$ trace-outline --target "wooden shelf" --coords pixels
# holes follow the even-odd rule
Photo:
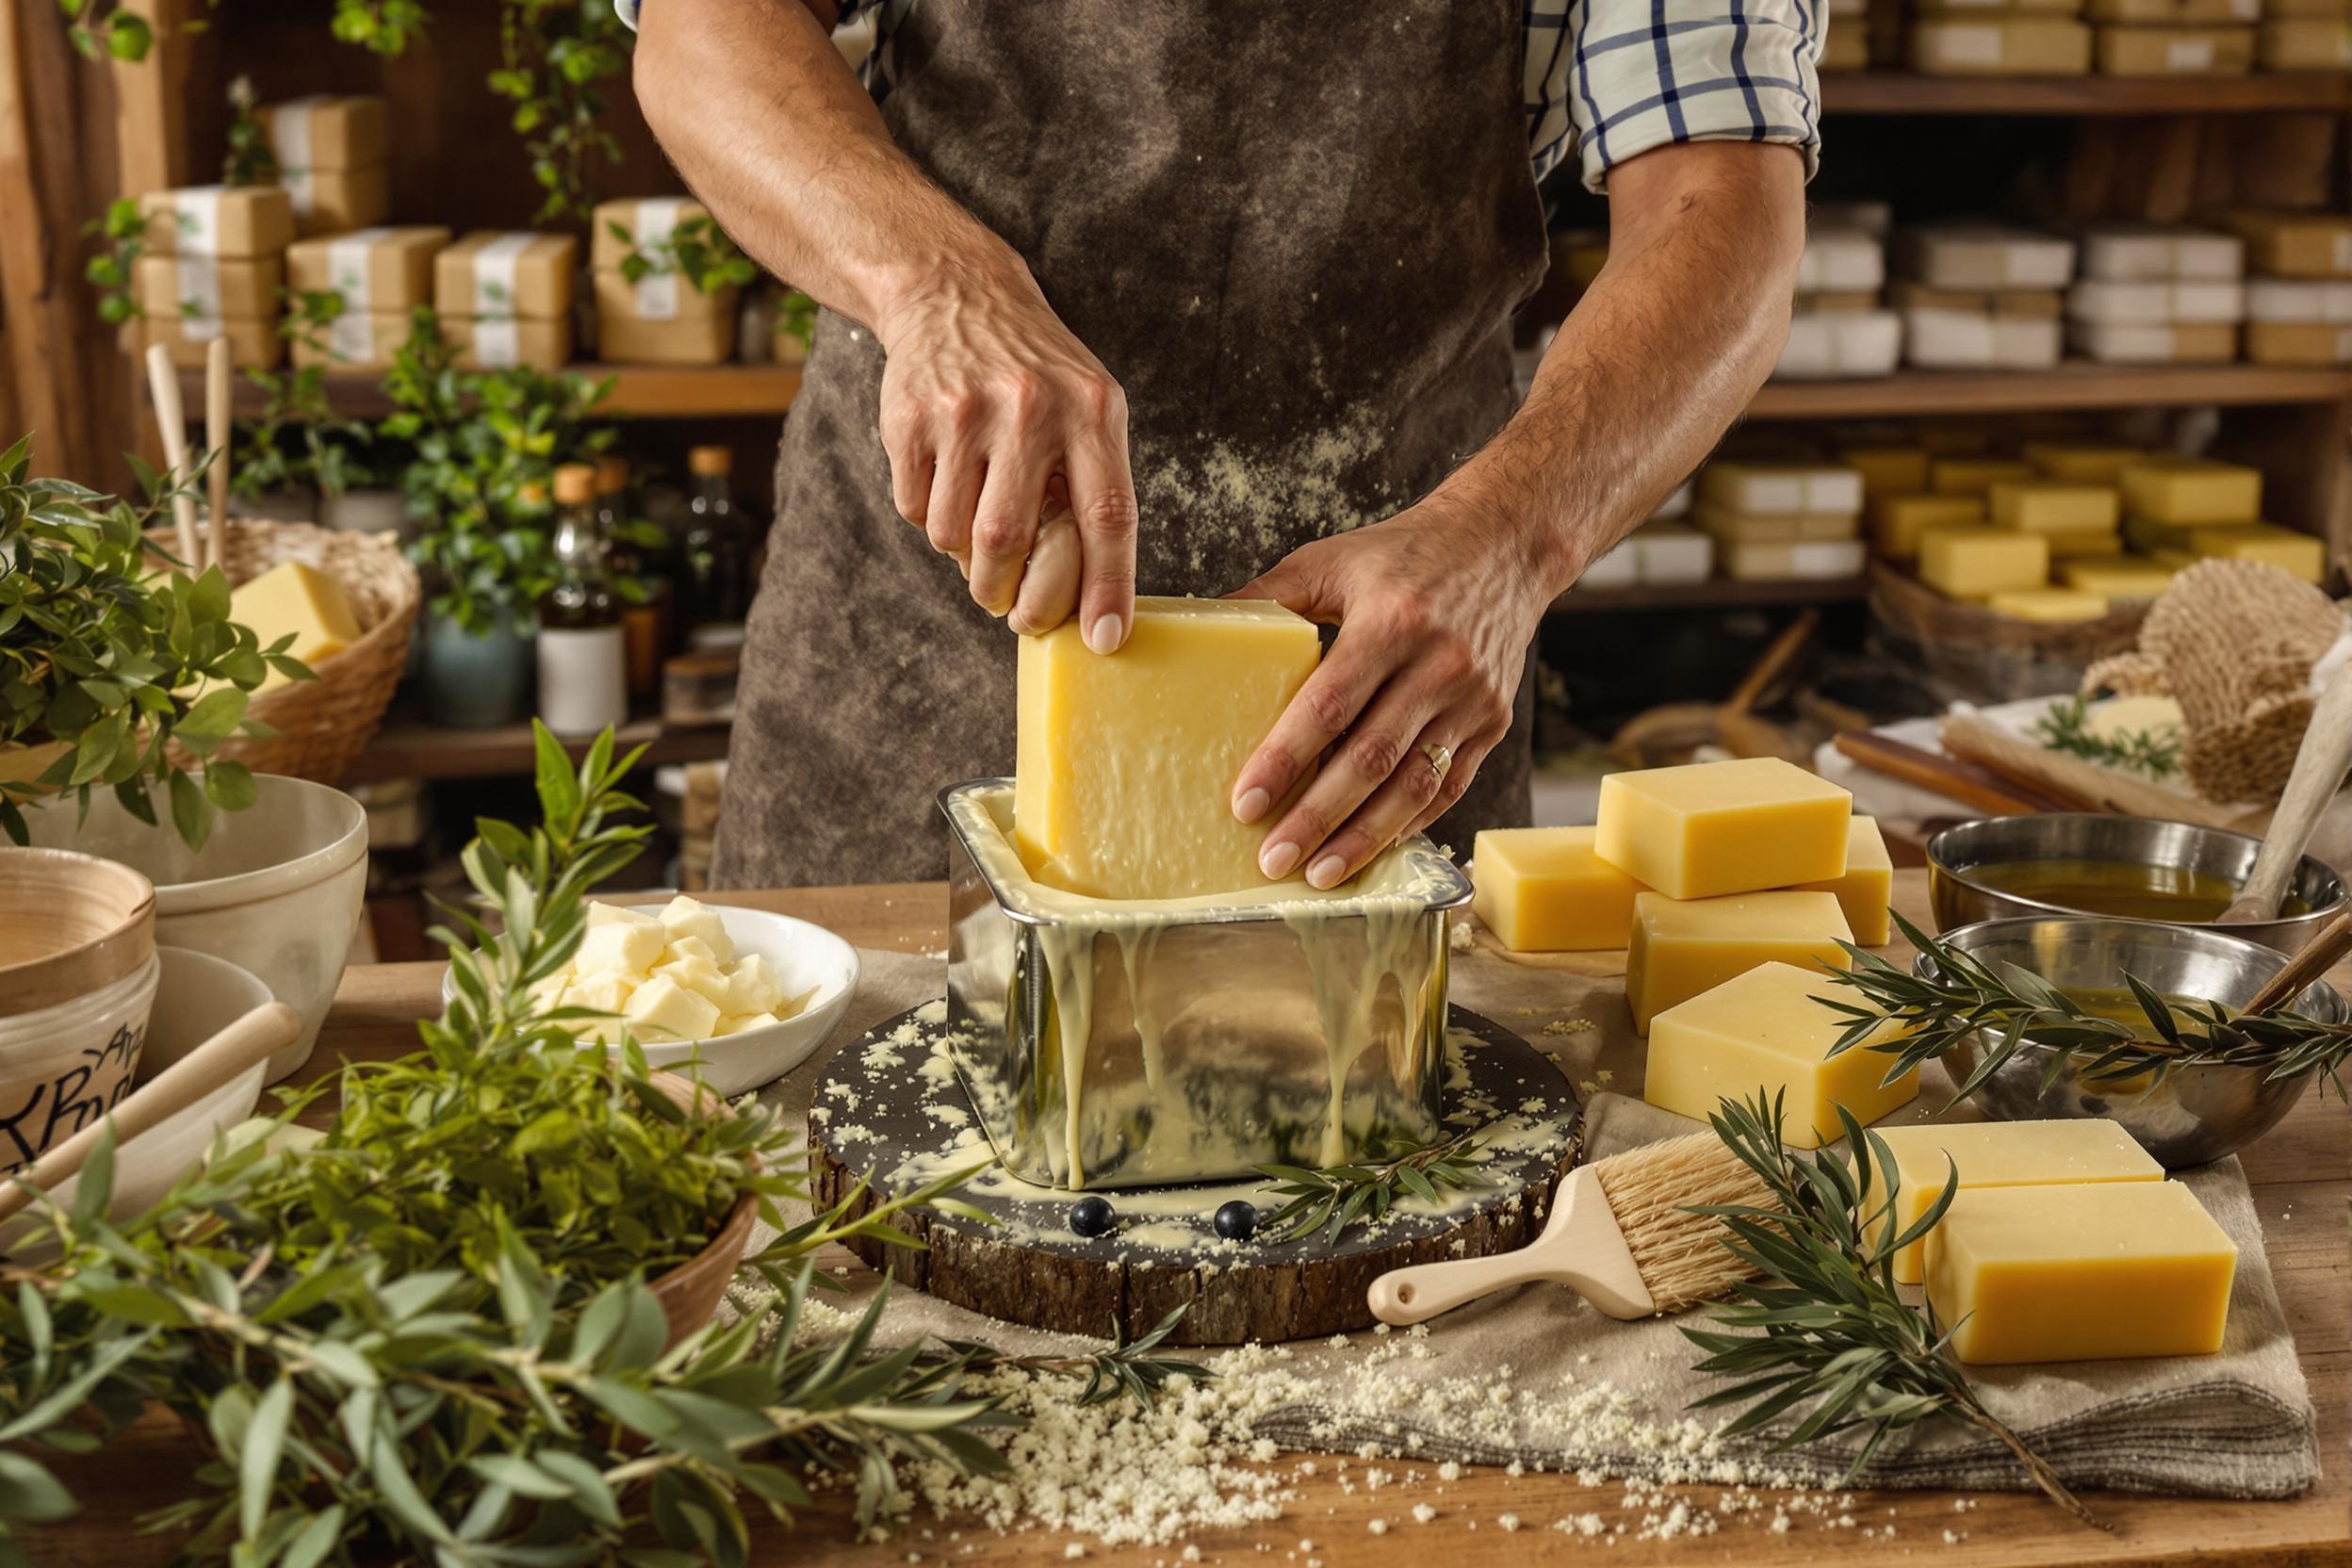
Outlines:
[[[411,778],[432,780],[530,775],[533,769],[534,750],[530,723],[482,729],[446,727],[396,717],[378,733],[340,781],[344,786]],[[648,744],[644,763],[653,765],[721,760],[727,754],[729,727],[665,728],[657,717],[635,718],[616,732],[615,756],[640,744]],[[564,743],[574,760],[583,757],[594,737],[582,737]]]
[[[2068,361],[2050,370],[2004,372],[1904,370],[1886,377],[1847,381],[1783,382],[1767,385],[1748,409],[1749,417],[1772,419],[1856,417],[2197,405],[2310,404],[2352,400],[2352,369],[2263,366],[2248,364],[2138,368]]]
[[[1552,613],[1583,613],[1678,609],[1733,610],[1826,605],[1859,601],[1867,597],[1869,583],[1865,577],[1821,580],[1745,580],[1719,578],[1688,583],[1573,589],[1553,602]]]
[[[793,401],[802,379],[796,367],[739,365],[694,368],[628,366],[582,363],[568,368],[593,381],[611,379],[614,384],[604,408],[612,416],[639,418],[781,416]],[[355,417],[380,417],[391,412],[378,371],[333,369],[326,380],[330,399],[337,411]],[[235,392],[236,413],[243,417],[259,414],[263,400],[261,389],[240,377]],[[201,418],[203,403],[202,373],[182,371],[183,400],[192,418]]]
[[[1821,78],[1823,113],[1876,116],[1919,115],[2107,116],[2282,112],[2352,112],[2352,73],[2298,73],[2161,77],[1976,77],[1929,75],[1892,72],[1824,73]]]

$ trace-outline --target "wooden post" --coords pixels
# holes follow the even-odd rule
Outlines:
[[[122,10],[140,14],[151,25],[154,42],[147,58],[138,62],[115,61],[111,70],[116,101],[117,153],[121,192],[133,195],[190,184],[183,120],[190,42],[186,26],[190,0],[123,0]]]
[[[41,471],[97,478],[104,460],[86,353],[91,302],[80,279],[79,189],[73,164],[80,139],[75,58],[53,8],[37,0],[0,0],[0,209],[9,216],[0,226],[0,312],[7,323],[7,345],[18,413],[37,433]]]

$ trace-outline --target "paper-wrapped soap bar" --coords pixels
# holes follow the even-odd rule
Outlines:
[[[2249,270],[2278,277],[2313,278],[2352,277],[2352,217],[2321,212],[2281,212],[2241,209],[2227,214],[2226,220],[2246,242]]]
[[[350,171],[318,170],[301,177],[285,176],[283,181],[294,204],[298,234],[308,236],[337,233],[380,224],[390,211],[389,167],[377,165]]]
[[[2125,76],[2243,74],[2251,68],[2255,50],[2255,30],[2250,26],[2174,26],[2129,25],[2099,28],[2098,41],[2098,65],[2102,74]]]
[[[573,323],[568,316],[547,318],[473,318],[443,316],[440,324],[461,368],[492,369],[525,367],[544,371],[559,371],[571,362],[574,347]]]
[[[2082,274],[2084,278],[2126,282],[2163,280],[2235,280],[2245,270],[2244,241],[2236,235],[2185,226],[2115,223],[2084,228],[2080,237]]]
[[[567,318],[573,304],[579,242],[570,236],[526,231],[503,233],[480,230],[441,250],[434,259],[435,309],[446,318],[553,319]]]
[[[442,226],[365,228],[349,233],[299,240],[286,253],[289,285],[299,292],[329,292],[338,295],[349,314],[402,313],[433,302],[433,257],[450,242],[450,231]]]
[[[279,291],[285,281],[285,265],[278,255],[240,258],[187,253],[174,256],[141,255],[134,268],[139,304],[148,317],[170,316],[211,319],[233,318],[262,320],[274,318],[280,309]]]
[[[268,370],[282,363],[286,345],[277,333],[275,318],[204,318],[174,315],[151,315],[143,324],[147,344],[164,344],[175,367],[198,370],[205,367],[209,342],[223,337],[230,342],[237,366]]]
[[[2259,58],[2267,71],[2352,70],[2352,20],[2338,16],[2324,18],[2288,18],[2265,22],[2260,29]]]
[[[2254,362],[2276,365],[2341,365],[2352,363],[2352,327],[2315,322],[2254,321],[2249,322],[2245,330],[2246,357]]]
[[[199,254],[240,258],[274,255],[285,251],[295,236],[295,220],[290,198],[281,188],[208,186],[149,192],[139,198],[147,253],[154,255]]]
[[[1939,288],[1979,290],[2004,289],[2053,289],[2065,286],[2072,279],[2076,247],[2069,238],[2033,231],[1977,225],[1922,226],[1898,231],[1895,239],[1896,260],[1904,275]]]
[[[2197,364],[2225,362],[2237,357],[2237,327],[2229,323],[2117,323],[2076,320],[2069,324],[2069,345],[2090,359],[2110,364]]]
[[[1726,461],[1708,464],[1700,476],[1700,498],[1707,504],[1724,511],[1754,514],[1854,514],[1863,509],[1863,493],[1861,473],[1844,466]]]
[[[296,177],[309,172],[352,170],[384,165],[389,155],[389,102],[381,96],[314,94],[256,107],[255,115],[269,139],[282,175]]]
[[[1962,19],[1948,15],[1922,16],[1911,24],[1910,57],[1914,69],[1928,74],[2084,75],[2090,72],[2093,30],[2071,18],[2019,15]]]

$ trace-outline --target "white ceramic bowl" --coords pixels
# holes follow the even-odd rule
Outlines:
[[[0,1173],[13,1172],[101,1117],[130,1090],[149,1040],[159,973],[158,958],[153,952],[134,972],[96,991],[50,1007],[0,1020]]]
[[[216,956],[254,973],[303,1019],[301,1036],[267,1064],[266,1081],[274,1083],[300,1068],[310,1054],[344,969],[365,904],[368,837],[366,810],[347,794],[322,785],[280,776],[256,776],[257,801],[242,812],[220,812],[204,848],[192,851],[172,828],[169,803],[158,790],[154,798],[160,825],[142,824],[107,792],[93,794],[87,822],[76,831],[74,801],[56,802],[26,813],[33,843],[77,849],[123,862],[145,874],[156,887],[155,941]]]
[[[772,965],[788,998],[815,990],[799,1013],[774,1025],[698,1042],[640,1042],[650,1067],[698,1078],[710,1088],[730,1098],[772,1082],[807,1059],[826,1041],[847,1009],[858,982],[859,967],[855,949],[839,936],[811,923],[774,913],[713,904],[739,956],[759,954]],[[445,1005],[454,993],[453,980],[445,972],[441,992]],[[638,906],[658,910],[666,898]],[[630,904],[626,898],[602,902]]]

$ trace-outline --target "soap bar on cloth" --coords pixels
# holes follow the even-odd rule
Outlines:
[[[2181,1183],[2132,1181],[2060,1188],[2006,1186],[1963,1191],[1929,1239],[1925,1281],[1929,1303],[1951,1331],[1953,1355],[1965,1364],[2018,1364],[2214,1353],[2223,1345],[2237,1247]]]
[[[1886,945],[1890,939],[1892,860],[1876,820],[1869,815],[1855,815],[1850,820],[1847,869],[1843,876],[1806,883],[1795,890],[1825,890],[1837,897],[1858,945],[1874,947]]]
[[[1853,796],[1846,791],[1780,758],[1758,758],[1624,772],[1604,776],[1598,803],[1595,848],[1601,859],[1674,900],[1690,900],[1766,890],[1844,875]]]
[[[1784,890],[1684,901],[1651,892],[1637,894],[1626,972],[1626,992],[1637,1033],[1647,1036],[1657,1015],[1765,963],[1781,962],[1807,969],[1848,969],[1852,960],[1840,944],[1854,937],[1836,897],[1829,892]]]
[[[1270,601],[1139,597],[1129,641],[1115,654],[1099,655],[1086,648],[1074,619],[1043,635],[1020,639],[1015,838],[1031,873],[1053,886],[1103,899],[1165,899],[1266,887],[1257,858],[1266,832],[1279,820],[1279,806],[1250,825],[1235,820],[1229,803],[1241,770],[1319,662],[1315,626]]]
[[[340,652],[360,639],[362,630],[340,581],[304,563],[287,560],[237,587],[231,593],[230,619],[252,629],[264,650],[291,632],[294,640],[283,652],[308,664]],[[286,684],[288,678],[272,667],[259,689],[266,691]]]
[[[1643,890],[1641,883],[1599,858],[1593,849],[1595,829],[1589,825],[1483,830],[1477,835],[1474,848],[1475,914],[1507,949],[1521,952],[1592,951],[1624,948],[1630,939],[1634,897]]]
[[[1760,965],[1656,1015],[1651,1023],[1642,1098],[1655,1106],[1706,1121],[1723,1101],[1786,1095],[1782,1139],[1790,1148],[1813,1149],[1844,1136],[1838,1109],[1841,1105],[1867,1125],[1908,1102],[1917,1093],[1917,1069],[1884,1083],[1893,1059],[1861,1045],[1831,1057],[1830,1051],[1850,1021],[1817,999],[1837,990],[1820,968],[1774,961]],[[1872,1042],[1900,1037],[1900,1027],[1881,1026]]]
[[[1962,1190],[2013,1186],[2038,1188],[2097,1183],[2164,1181],[2164,1168],[2116,1123],[2103,1119],[2085,1119],[1919,1124],[1880,1131],[1895,1161],[1900,1184],[1895,1211],[1897,1232],[1906,1230],[1925,1215],[1954,1169]],[[1894,1255],[1894,1273],[1899,1283],[1917,1284],[1923,1277],[1928,1240],[1921,1238]]]

